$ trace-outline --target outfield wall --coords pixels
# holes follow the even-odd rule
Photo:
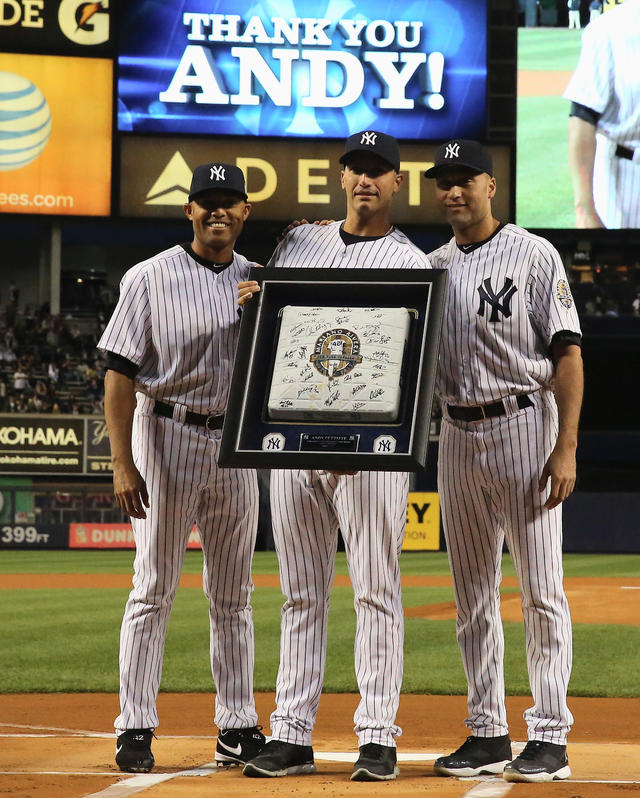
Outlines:
[[[0,549],[134,548],[132,528],[115,502],[112,493],[109,451],[103,417],[0,416],[5,423],[3,448],[8,460],[20,460],[19,472],[10,474],[6,465],[0,469]],[[640,515],[640,431],[592,431],[580,432],[578,451],[578,481],[576,490],[564,505],[564,551],[569,552],[627,553],[640,552],[638,521]],[[413,475],[407,513],[406,550],[444,550],[436,480],[438,448],[437,439],[429,443],[426,472]],[[257,549],[273,549],[268,500],[268,472],[261,471],[259,522]],[[75,459],[74,473],[64,473],[47,464],[47,472],[41,471],[43,461],[62,456]],[[189,541],[189,548],[200,548],[195,529]]]

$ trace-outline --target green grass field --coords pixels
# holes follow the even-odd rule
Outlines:
[[[575,228],[571,181],[568,163],[568,122],[569,102],[557,96],[518,96],[517,106],[516,222],[523,226],[533,228]],[[580,51],[580,32],[563,28],[521,28],[518,32],[518,69],[538,71],[574,71]]]
[[[0,628],[4,629],[0,660],[0,692],[118,691],[117,658],[119,627],[128,589],[112,589],[0,590]],[[640,696],[640,674],[636,663],[640,644],[640,626],[596,626],[574,624],[574,668],[570,689],[572,695],[603,696]],[[208,622],[206,601],[200,589],[182,587],[178,592],[168,630],[162,687],[166,691],[212,691],[208,660]],[[455,621],[434,621],[409,617],[406,623],[404,692],[465,694],[466,688],[455,637]],[[0,560],[0,583],[3,574],[56,573],[130,573],[134,552],[94,551],[35,552],[3,551]],[[325,681],[326,692],[356,692],[353,664],[354,611],[352,589],[340,587],[333,590],[329,626],[329,652]],[[277,669],[281,595],[279,588],[258,587],[253,598],[256,638],[255,686],[257,691],[273,691]],[[564,568],[567,576],[601,576],[640,578],[640,555],[567,555]],[[529,690],[525,666],[523,625],[506,622],[506,677],[508,694],[526,694]],[[404,553],[401,560],[403,574],[448,575],[445,553]],[[410,587],[403,590],[406,608],[453,600],[450,588]],[[273,552],[257,552],[254,561],[254,574],[277,574],[277,563]],[[189,552],[186,556],[184,573],[201,572],[201,553]],[[337,556],[337,573],[347,573],[344,553]],[[504,558],[504,572],[507,577],[514,574],[509,557]]]

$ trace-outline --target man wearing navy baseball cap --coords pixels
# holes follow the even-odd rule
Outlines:
[[[453,238],[429,256],[434,268],[447,268],[449,279],[435,389],[443,411],[438,454],[438,492],[457,608],[457,636],[468,685],[466,725],[470,734],[458,749],[435,760],[433,769],[440,775],[474,777],[485,774],[502,775],[507,782],[550,782],[571,777],[566,740],[574,719],[566,703],[571,666],[571,617],[563,586],[561,505],[575,487],[577,434],[583,387],[580,322],[560,254],[548,241],[514,224],[501,222],[491,212],[496,185],[490,152],[478,142],[454,139],[441,145],[425,177],[434,179],[436,199],[452,229]],[[521,586],[527,662],[533,705],[524,711],[528,743],[513,757],[505,699],[504,676],[504,643],[499,604],[503,544],[506,540]]]
[[[251,210],[246,191],[244,174],[240,168],[231,164],[220,162],[214,162],[197,166],[193,173],[187,202],[184,206],[185,215],[193,222],[194,237],[191,247],[199,257],[219,262],[222,253],[226,262],[230,261],[233,255],[233,247]]]
[[[134,565],[133,587],[123,616],[120,655],[120,713],[113,724],[117,733],[116,763],[123,772],[149,772],[156,762],[151,747],[159,721],[157,702],[167,626],[190,532],[196,522],[204,556],[203,587],[209,601],[210,666],[216,685],[215,723],[219,730],[214,760],[222,764],[243,764],[258,754],[265,742],[253,697],[254,635],[250,603],[252,554],[255,545],[259,496],[256,472],[248,469],[221,470],[217,461],[240,323],[235,302],[236,284],[246,279],[255,264],[233,249],[250,211],[243,173],[237,166],[217,161],[195,167],[184,212],[193,225],[191,240],[170,247],[130,268],[122,278],[119,301],[97,346],[106,353],[105,414],[113,461],[114,494],[119,507],[131,517],[137,553]]]
[[[493,219],[490,202],[496,191],[496,183],[493,173],[493,166],[491,154],[484,146],[474,140],[454,139],[439,146],[436,152],[434,165],[424,173],[426,178],[435,179],[436,185],[436,195],[447,221],[455,230],[459,243],[464,244],[477,241],[477,234],[488,235],[495,231],[499,223]]]
[[[280,665],[277,679],[276,706],[270,720],[271,738],[262,751],[245,765],[243,774],[256,779],[315,772],[312,739],[327,652],[327,611],[339,529],[345,542],[348,566],[355,588],[356,620],[354,663],[361,700],[353,716],[359,751],[350,778],[355,781],[383,781],[396,779],[398,770],[395,738],[402,732],[396,721],[402,676],[404,615],[398,557],[404,535],[409,478],[408,473],[376,471],[347,472],[319,470],[304,471],[274,468],[270,483],[272,528],[278,554],[282,589],[286,599],[282,612]],[[340,182],[346,198],[346,218],[321,225],[297,224],[285,234],[267,265],[280,268],[370,269],[429,268],[429,258],[391,222],[392,203],[402,184],[398,143],[393,137],[371,129],[348,136],[340,159]],[[260,287],[255,280],[238,284],[239,304],[244,304]],[[318,508],[315,514],[290,508]]]

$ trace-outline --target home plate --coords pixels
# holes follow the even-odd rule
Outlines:
[[[314,751],[314,758],[321,761],[344,762],[354,763],[358,756],[358,752],[326,752]],[[441,752],[436,753],[428,752],[412,753],[398,752],[397,757],[398,762],[412,762],[431,761],[439,757],[445,755]]]

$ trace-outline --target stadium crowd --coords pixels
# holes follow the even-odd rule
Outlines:
[[[104,362],[96,348],[96,342],[105,324],[105,315],[102,311],[89,318],[51,315],[48,304],[37,307],[29,305],[20,310],[16,301],[10,300],[2,309],[0,316],[0,412],[39,413],[102,414]]]

